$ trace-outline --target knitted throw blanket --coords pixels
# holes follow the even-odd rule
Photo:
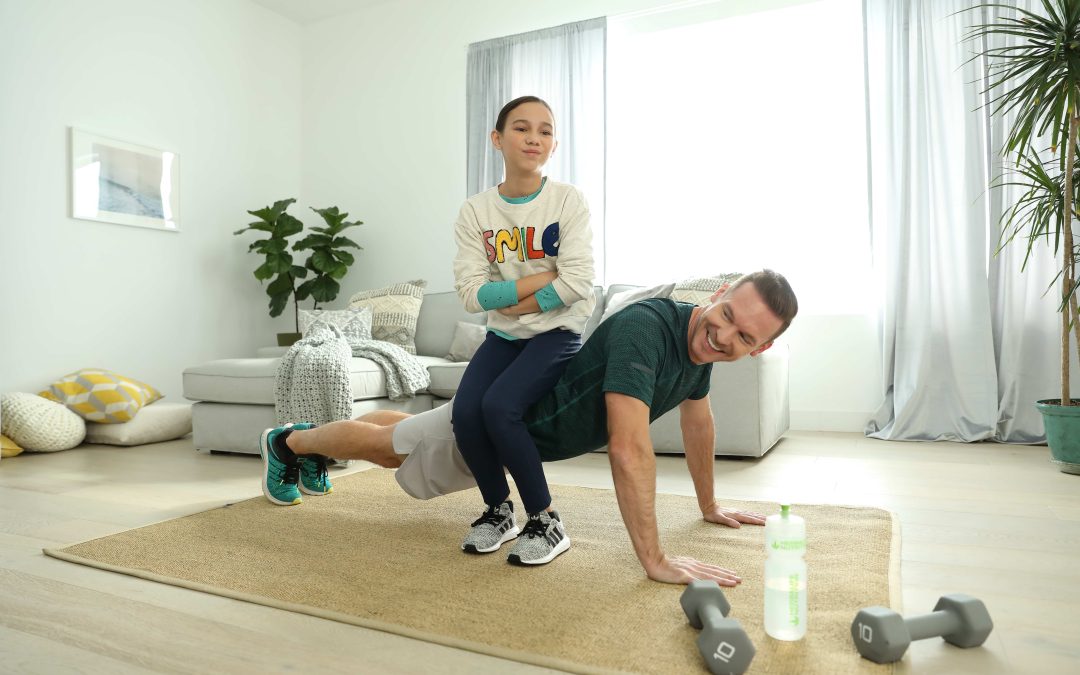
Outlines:
[[[389,399],[397,401],[410,398],[430,384],[430,374],[417,358],[396,345],[377,340],[359,340],[350,342],[337,326],[318,325],[303,339],[295,343],[281,359],[277,371],[275,401],[277,424],[300,421],[319,424],[351,418],[352,398],[349,376],[350,359],[355,356],[372,360],[383,369]]]

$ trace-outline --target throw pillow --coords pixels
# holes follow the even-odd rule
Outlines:
[[[486,326],[462,321],[457,321],[452,342],[449,353],[446,358],[451,361],[460,362],[471,360],[474,355],[486,338],[487,331]]]
[[[336,326],[340,329],[350,343],[372,339],[372,310],[369,306],[357,309],[335,310],[300,310],[299,315],[299,322],[302,336],[307,337],[308,333],[319,323]]]
[[[23,448],[18,445],[6,436],[0,434],[0,458],[13,457],[23,452]]]
[[[83,419],[63,405],[29,393],[11,393],[0,396],[0,432],[27,451],[40,452],[50,452],[64,450],[78,446],[85,436],[86,426]]]
[[[372,337],[377,340],[386,341],[401,347],[411,354],[416,354],[415,339],[417,319],[423,298],[423,290],[426,286],[426,280],[417,280],[395,284],[384,288],[358,292],[351,297],[348,304],[349,309],[370,307],[373,313],[372,324]]]
[[[81,369],[60,379],[38,394],[52,401],[61,403],[88,421],[103,423],[123,423],[133,418],[140,408],[161,398],[163,394],[149,385],[104,369]]]
[[[190,404],[158,401],[143,408],[135,418],[128,422],[117,424],[103,424],[91,422],[87,424],[85,442],[90,443],[123,446],[131,446],[172,440],[184,436],[192,431],[192,408]]]
[[[705,277],[686,280],[676,283],[674,288],[670,295],[670,299],[702,306],[709,304],[712,295],[724,284],[732,283],[742,277],[742,273],[721,274],[713,277]]]
[[[628,305],[649,298],[666,298],[670,297],[675,286],[674,282],[647,288],[639,288],[627,290],[613,295],[604,310],[600,323],[602,323],[611,316]]]

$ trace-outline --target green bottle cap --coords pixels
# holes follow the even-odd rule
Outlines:
[[[789,514],[790,505],[786,504],[781,504],[781,514],[782,518],[787,518]]]

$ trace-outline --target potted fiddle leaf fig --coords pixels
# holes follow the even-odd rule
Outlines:
[[[311,208],[322,217],[327,226],[309,228],[314,232],[290,244],[290,238],[303,232],[304,224],[286,211],[297,200],[290,198],[248,213],[260,219],[233,233],[238,235],[251,230],[267,235],[249,245],[249,250],[264,256],[253,274],[260,282],[270,280],[266,287],[271,318],[280,316],[291,299],[294,311],[295,333],[278,333],[278,346],[288,346],[300,339],[299,314],[299,303],[309,298],[313,299],[313,309],[318,309],[319,304],[333,302],[340,291],[339,281],[356,259],[346,248],[363,248],[340,233],[363,222],[346,222],[348,214],[340,212],[337,206],[321,209]],[[301,264],[294,254],[311,251]]]
[[[987,57],[991,74],[989,82],[991,115],[1006,118],[1007,132],[1001,153],[1015,167],[997,185],[1019,187],[1023,194],[1002,215],[1001,247],[1020,241],[1026,242],[1025,267],[1035,245],[1052,245],[1058,264],[1058,273],[1052,284],[1061,321],[1061,364],[1060,397],[1036,402],[1043,417],[1052,458],[1063,472],[1080,473],[1080,401],[1070,396],[1070,353],[1080,347],[1080,321],[1078,315],[1076,265],[1079,258],[1072,227],[1078,206],[1077,140],[1080,127],[1080,0],[1041,0],[1041,12],[992,3],[978,5],[973,11],[1001,12],[993,21],[972,26],[965,38],[986,45],[978,55]],[[1070,332],[1075,330],[1077,347],[1070,344]],[[1049,132],[1050,142],[1040,141]]]

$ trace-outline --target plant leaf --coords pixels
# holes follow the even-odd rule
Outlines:
[[[312,285],[311,296],[317,302],[327,303],[335,299],[340,290],[340,286],[337,281],[327,276],[319,276],[311,281]]]

